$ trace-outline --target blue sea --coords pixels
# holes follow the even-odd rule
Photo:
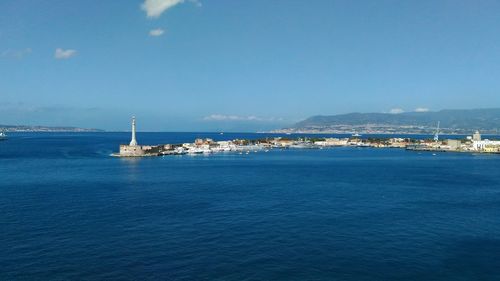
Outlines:
[[[500,155],[412,152],[399,149],[382,149],[342,147],[329,149],[275,150],[240,155],[232,153],[191,156],[187,155],[132,159],[116,158],[108,156],[118,150],[118,145],[129,141],[129,133],[19,133],[0,143],[0,280],[344,280],[348,281],[379,280],[500,280]],[[145,144],[192,142],[197,136],[221,139],[266,137],[260,134],[158,133],[138,133],[138,142]]]

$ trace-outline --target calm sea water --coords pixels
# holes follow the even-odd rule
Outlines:
[[[129,159],[112,158],[107,156],[130,139],[127,133],[100,133],[96,134],[12,134],[8,141],[0,142],[0,280],[357,280],[500,280],[500,155],[482,155],[451,153],[418,153],[395,149],[337,148],[318,150],[276,150],[245,155],[227,154]],[[139,133],[139,142],[150,144],[191,141],[196,137],[212,137],[223,139],[257,137],[262,135],[242,134]]]

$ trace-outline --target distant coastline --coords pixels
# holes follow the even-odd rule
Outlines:
[[[435,132],[436,126],[440,125],[439,131],[444,134],[455,135],[461,135],[470,134],[477,130],[487,134],[498,134],[500,131],[500,108],[491,108],[487,109],[447,110],[434,111],[394,113],[353,113],[333,115],[319,115],[310,117],[289,127],[271,131],[273,133],[297,133],[320,134],[352,134],[356,133],[367,134],[431,134]]]
[[[104,132],[104,130],[92,128],[67,127],[51,126],[41,126],[19,125],[0,125],[0,131],[7,132]]]
[[[351,126],[347,125],[342,125],[338,126],[322,127],[298,128],[288,128],[273,130],[264,133],[287,134],[345,134],[349,135],[353,134],[374,135],[433,135],[436,129],[437,128],[429,127],[387,126],[381,125]],[[444,128],[440,128],[440,133],[447,135],[469,135],[473,133],[474,129]],[[498,135],[500,132],[496,129],[494,130],[481,130],[488,135]]]

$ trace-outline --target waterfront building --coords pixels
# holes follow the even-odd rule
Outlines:
[[[209,144],[213,144],[216,143],[212,140],[214,139],[208,138],[204,139],[200,138],[199,138],[195,139],[195,140],[194,144],[198,146],[203,145]]]
[[[272,139],[272,143],[274,146],[281,147],[289,147],[294,144],[295,141],[294,140],[285,138],[277,137],[276,139],[275,137],[273,141]]]
[[[475,141],[481,141],[481,135],[477,129],[473,135],[472,140]]]
[[[409,144],[409,140],[404,138],[392,138],[388,140],[388,146],[391,147],[395,147],[404,148]]]
[[[500,153],[500,145],[495,145],[487,144],[489,145],[485,145],[484,150],[484,152],[493,153]]]
[[[486,139],[485,140],[475,141],[473,141],[473,150],[479,151],[483,151],[487,152],[488,151],[492,151],[497,149],[500,148],[500,141],[494,141]]]
[[[229,151],[234,150],[236,149],[236,145],[232,144],[234,143],[230,141],[218,141],[217,144],[223,152],[224,151]]]
[[[461,146],[461,140],[451,139],[449,139],[445,142],[447,142],[447,146],[448,145],[450,150],[460,150]]]
[[[491,152],[498,152],[500,149],[500,141],[495,141],[486,139],[482,140],[481,136],[479,132],[480,131],[476,131],[473,136],[472,139],[472,149],[476,151]]]
[[[347,138],[340,139],[338,138],[325,138],[324,140],[316,141],[314,143],[315,145],[320,146],[346,146],[348,143],[349,139]]]

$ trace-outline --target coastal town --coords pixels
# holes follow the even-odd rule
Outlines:
[[[217,141],[209,138],[201,139],[197,139],[192,143],[169,144],[153,145],[139,145],[136,138],[136,124],[135,117],[132,117],[132,125],[131,140],[129,144],[122,144],[118,153],[111,155],[119,157],[136,157],[193,154],[207,154],[223,152],[235,152],[241,154],[247,154],[260,151],[267,152],[273,149],[321,149],[329,147],[361,147],[384,148],[396,148],[417,151],[452,152],[491,153],[500,153],[500,140],[495,140],[483,139],[480,132],[476,131],[472,136],[468,136],[463,139],[439,139],[439,132],[436,132],[432,139],[424,139],[389,137],[384,138],[374,137],[369,137],[363,138],[359,135],[355,134],[350,137],[340,138],[328,138],[320,137],[314,138],[300,137],[296,138],[280,137],[253,139],[240,139]]]

